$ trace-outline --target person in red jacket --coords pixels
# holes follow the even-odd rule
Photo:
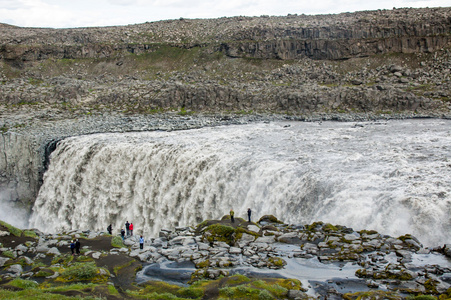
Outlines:
[[[132,237],[133,233],[133,223],[130,223],[129,227],[130,231],[130,234]]]

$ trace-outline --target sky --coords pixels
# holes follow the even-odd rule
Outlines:
[[[360,11],[365,10],[390,9],[408,7],[451,7],[451,0],[342,0],[255,0],[216,0],[212,1],[204,0],[0,0],[0,22],[23,27],[41,27],[64,28],[125,25],[172,19],[187,18],[185,19],[243,16],[259,16],[263,15],[282,16],[289,14],[306,14],[310,15]]]

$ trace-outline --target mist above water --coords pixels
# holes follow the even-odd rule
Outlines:
[[[197,129],[184,131],[99,134],[69,138],[61,142],[52,154],[50,164],[34,206],[30,226],[46,231],[77,229],[105,230],[110,222],[117,233],[127,220],[134,223],[136,233],[155,237],[161,228],[192,225],[205,219],[220,218],[234,208],[236,216],[246,217],[247,208],[252,208],[254,221],[264,214],[272,214],[287,223],[308,223],[320,221],[349,226],[356,230],[371,229],[394,236],[411,233],[426,245],[435,246],[451,242],[451,191],[451,120],[424,120],[391,121],[387,123],[279,122]]]

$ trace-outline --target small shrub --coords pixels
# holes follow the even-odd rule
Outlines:
[[[329,223],[328,223],[323,226],[323,230],[326,232],[331,232],[331,231],[333,232],[338,230],[337,227]]]
[[[110,294],[110,295],[119,296],[119,292],[117,290],[114,285],[108,285],[108,290]]]
[[[2,254],[3,256],[14,259],[15,257],[14,253],[12,251],[8,250],[7,251],[3,251]]]
[[[51,273],[46,270],[41,270],[39,271],[33,276],[38,277],[47,277],[52,275],[55,273]]]
[[[203,297],[204,295],[204,294],[203,290],[199,288],[187,287],[186,288],[182,288],[176,293],[180,296],[185,298],[198,299]]]
[[[54,257],[51,263],[53,265],[57,264],[66,265],[73,261],[74,260],[74,256],[70,255],[66,254],[68,255],[63,255]]]
[[[80,255],[82,256],[79,256],[75,259],[80,262],[84,262],[93,261],[93,258],[92,258],[88,256]]]
[[[274,299],[274,298],[271,294],[271,293],[266,290],[261,290],[258,296],[258,299],[261,300],[267,300]]]
[[[114,236],[111,241],[111,243],[112,247],[119,248],[124,248],[126,247],[124,243],[123,242],[122,238],[118,236]]]
[[[285,264],[286,266],[286,262],[282,259],[278,257],[272,257],[268,258],[268,265],[270,265],[274,267],[279,269],[284,267]]]
[[[17,278],[8,283],[9,285],[20,288],[25,289],[29,289],[36,288],[38,285],[38,283],[34,281]]]
[[[64,278],[68,280],[86,280],[93,279],[97,274],[97,268],[95,264],[96,263],[75,263],[74,265],[66,269],[61,275]]]
[[[202,261],[196,264],[196,268],[200,269],[207,268],[210,264],[210,260],[207,259],[207,260]]]

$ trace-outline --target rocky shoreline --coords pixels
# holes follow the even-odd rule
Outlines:
[[[78,263],[94,263],[98,268],[89,280],[77,279],[81,282],[92,282],[96,276],[102,277],[101,283],[113,285],[121,294],[113,299],[133,297],[150,282],[161,280],[185,287],[203,280],[214,281],[239,275],[254,278],[278,278],[298,282],[296,288],[286,290],[276,299],[306,299],[310,298],[333,299],[354,299],[363,293],[377,294],[382,293],[391,299],[401,299],[418,295],[431,295],[445,299],[451,296],[451,245],[446,245],[431,249],[423,247],[419,240],[408,234],[398,237],[393,237],[369,230],[355,231],[351,228],[319,222],[307,225],[301,224],[285,224],[273,216],[264,216],[254,224],[238,217],[232,223],[229,216],[225,216],[220,220],[207,220],[195,226],[171,229],[162,229],[158,237],[145,237],[144,249],[140,249],[137,235],[140,231],[135,229],[135,236],[128,237],[122,245],[121,237],[108,235],[104,232],[74,231],[57,234],[47,234],[34,230],[21,231],[13,230],[2,222],[0,268],[0,289],[8,289],[8,283],[16,277],[37,282],[41,285],[51,286],[64,280],[65,270]],[[123,274],[111,272],[112,266],[104,265],[106,257],[113,257],[113,261],[124,261],[119,257],[129,257],[128,264],[134,266],[135,271],[126,274],[132,278],[118,280]],[[82,246],[82,255],[76,258],[69,254],[70,239],[80,239]],[[315,278],[314,268],[323,271],[321,278]],[[305,266],[314,263],[313,269]]]

